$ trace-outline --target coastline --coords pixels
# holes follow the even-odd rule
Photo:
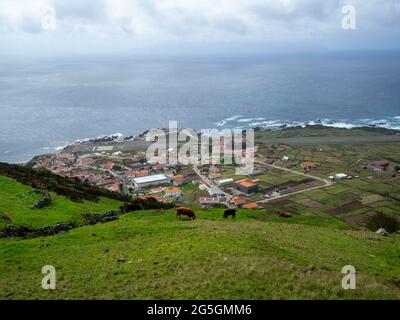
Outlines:
[[[269,120],[263,117],[247,117],[240,115],[234,115],[214,124],[219,127],[247,128],[261,128],[267,130],[281,130],[286,128],[290,128],[312,126],[322,126],[331,128],[346,129],[350,129],[367,127],[372,128],[382,128],[392,130],[400,130],[400,116],[390,116],[380,119],[367,118],[363,119],[355,119],[351,120],[347,119],[339,119],[335,120],[326,118],[322,118],[313,120],[300,121],[284,120]]]
[[[386,140],[397,141],[396,139],[390,139],[387,137],[395,137],[400,136],[400,130],[394,129],[390,129],[379,127],[373,127],[363,126],[351,128],[341,127],[332,127],[319,124],[307,124],[303,126],[293,126],[281,127],[277,129],[266,129],[258,127],[251,128],[258,132],[272,133],[275,132],[289,133],[295,130],[308,130],[306,129],[323,131],[336,130],[347,130],[345,131],[360,130],[371,132],[371,136],[362,137],[336,136],[327,136],[325,135],[304,137],[296,138],[293,136],[278,138],[271,138],[268,140],[262,142],[266,143],[270,140],[270,143],[282,143],[297,144],[303,142],[307,144],[307,140],[318,142],[315,138],[320,138],[322,142],[326,142],[333,143],[335,138],[339,142],[347,139],[339,139],[342,138],[353,138],[349,140],[349,142],[354,141],[354,143],[359,142],[381,142]],[[59,147],[50,152],[36,155],[30,159],[19,163],[25,165],[26,165],[38,158],[48,154],[52,154],[73,148],[78,145],[91,145],[121,143],[131,141],[143,140],[144,135],[147,131],[140,134],[124,137],[124,135],[120,133],[118,134],[104,135],[94,138],[79,139],[63,147]],[[262,139],[256,139],[256,143],[262,141]],[[293,140],[299,140],[297,142]]]
[[[252,129],[264,131],[280,131],[290,129],[313,127],[317,128],[326,129],[332,128],[341,129],[375,129],[379,130],[383,129],[389,131],[400,131],[400,116],[387,117],[386,119],[376,120],[378,119],[339,120],[321,119],[301,121],[281,120],[267,120],[262,117],[251,118],[240,115],[233,115],[215,123],[216,127],[221,130],[226,128],[233,129]],[[126,136],[122,133],[115,133],[107,135],[99,135],[98,137],[79,139],[65,145],[54,148],[52,152],[62,150],[76,143],[89,142],[104,141],[106,142],[112,140],[116,141],[143,136],[148,130],[147,130],[139,134]],[[233,124],[233,126],[225,126],[228,124]]]
[[[310,128],[327,129],[345,129],[350,130],[354,129],[375,130],[380,131],[385,134],[400,132],[400,116],[392,116],[380,120],[374,119],[339,120],[321,119],[302,121],[278,120],[267,120],[262,117],[246,117],[242,115],[233,115],[213,124],[218,130],[229,129],[254,129],[258,131],[264,131],[268,132]],[[84,144],[87,143],[98,143],[102,142],[106,143],[123,141],[142,137],[147,131],[134,135],[125,135],[119,132],[90,138],[84,138],[76,140],[61,146],[51,147],[43,147],[31,158],[15,162],[16,163],[25,165],[37,157],[42,155],[49,154],[64,150],[78,143]]]

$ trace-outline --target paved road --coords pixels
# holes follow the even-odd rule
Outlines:
[[[318,180],[324,183],[324,185],[312,187],[302,190],[278,196],[268,199],[258,201],[258,203],[266,203],[272,200],[274,200],[287,197],[293,195],[313,190],[327,187],[332,185],[333,183],[332,181],[323,179],[322,178],[311,175],[297,171],[282,167],[277,166],[275,165],[269,164],[259,161],[256,160],[255,162],[266,166],[280,170],[286,171],[291,173],[300,175],[313,179]]]
[[[313,179],[318,180],[324,183],[323,185],[314,187],[310,187],[310,188],[298,191],[268,199],[257,201],[259,203],[266,203],[272,200],[275,200],[281,198],[287,197],[292,195],[297,194],[316,189],[323,188],[330,186],[333,184],[331,181],[320,178],[315,176],[300,172],[290,169],[270,164],[265,163],[260,161],[255,161],[256,163],[277,169],[304,176]],[[195,166],[193,166],[193,169],[198,176],[200,177],[203,182],[210,187],[217,186],[210,179],[205,176],[201,174],[200,170]],[[233,196],[231,194],[224,192],[227,199],[226,205],[231,208],[229,201]]]
[[[203,182],[205,184],[210,187],[215,187],[219,189],[225,196],[227,200],[225,203],[228,207],[230,207],[230,203],[229,202],[233,196],[231,194],[227,193],[221,189],[220,190],[219,186],[215,185],[213,181],[212,181],[201,173],[199,169],[194,164],[193,168],[194,172],[198,175]]]
[[[331,185],[333,183],[329,180],[328,180],[312,175],[301,172],[283,167],[277,166],[272,164],[268,164],[264,162],[255,160],[255,163],[261,164],[266,166],[274,168],[280,170],[287,171],[287,172],[295,174],[300,175],[313,179],[318,180],[322,182],[327,185]]]
[[[301,137],[279,138],[261,138],[255,139],[255,142],[267,144],[289,144],[287,145],[298,144],[300,145],[305,144],[334,144],[353,143],[351,144],[360,143],[375,143],[400,142],[400,135],[386,135],[384,136],[349,136],[327,137]]]
[[[298,191],[283,195],[278,196],[268,199],[257,201],[257,203],[267,203],[273,200],[274,200],[278,199],[283,198],[297,194],[298,194],[310,191],[316,189],[325,188],[331,185],[323,185],[321,186],[312,187],[310,188]]]

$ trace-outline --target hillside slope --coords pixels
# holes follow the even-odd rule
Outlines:
[[[32,228],[51,225],[63,222],[81,222],[84,214],[91,213],[96,213],[118,209],[122,202],[117,200],[104,197],[99,197],[98,202],[83,200],[80,202],[76,202],[52,192],[51,193],[52,204],[41,209],[32,209],[30,208],[43,197],[36,189],[18,182],[8,177],[0,176],[0,231],[7,225],[23,226]]]
[[[31,239],[4,239],[0,241],[0,299],[232,299],[400,299],[400,240],[400,235],[396,234],[386,237],[378,237],[373,232],[343,230],[307,225],[257,220],[252,217],[252,211],[239,211],[239,219],[235,221],[222,219],[222,209],[214,209],[206,211],[195,210],[198,217],[195,221],[177,220],[173,210],[160,210],[139,211],[127,214],[112,222],[74,229],[62,235]],[[57,289],[51,291],[41,290],[41,268],[45,265],[53,265],[57,272]],[[357,271],[357,290],[346,290],[341,289],[342,267],[349,264],[355,266]]]

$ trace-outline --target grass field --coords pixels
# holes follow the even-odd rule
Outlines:
[[[173,210],[163,211],[145,211],[130,213],[113,222],[74,229],[63,235],[31,239],[0,239],[0,299],[229,299],[400,299],[400,288],[395,285],[400,279],[400,234],[384,237],[379,241],[369,239],[375,236],[372,232],[344,230],[307,225],[290,224],[281,219],[265,222],[260,220],[263,214],[259,211],[240,211],[237,221],[222,220],[222,209],[211,209],[207,211],[197,211],[198,219],[194,221],[176,220]],[[41,268],[45,265],[53,265],[57,272],[57,289],[52,291],[41,290]],[[357,290],[346,290],[341,289],[342,267],[349,264],[355,266],[357,271]],[[124,258],[126,262],[117,262],[117,258]]]
[[[276,165],[300,172],[304,172],[303,161],[311,161],[317,165],[306,173],[325,179],[330,175],[334,176],[338,173],[345,173],[355,178],[337,181],[331,186],[321,189],[308,191],[301,194],[286,197],[284,203],[279,203],[278,207],[267,203],[266,208],[284,209],[305,216],[316,216],[320,217],[333,216],[344,223],[357,227],[365,225],[368,216],[378,213],[383,213],[398,217],[400,213],[400,198],[397,196],[400,184],[400,176],[395,167],[400,162],[399,153],[399,143],[385,143],[372,145],[359,143],[359,144],[302,145],[288,145],[270,146],[266,145],[260,146],[258,153],[263,161],[273,160]],[[374,171],[369,164],[382,159],[392,162],[385,171]],[[289,161],[279,161],[284,156],[289,156]],[[275,182],[271,177],[266,177],[265,180]],[[285,177],[281,174],[277,178]],[[347,134],[353,134],[350,130]]]
[[[85,201],[81,203],[74,202],[64,197],[51,193],[52,204],[42,209],[31,209],[29,208],[42,198],[42,195],[30,187],[17,182],[14,180],[0,175],[0,231],[7,224],[31,227],[37,227],[50,225],[62,222],[81,222],[85,213],[97,213],[109,210],[117,209],[122,204],[119,201],[106,198],[101,198],[98,203],[94,202]]]
[[[364,136],[385,135],[392,134],[392,132],[387,130],[376,128],[377,129],[367,128],[355,128],[351,129],[339,128],[330,128],[326,127],[322,128],[312,127],[307,128],[288,128],[283,130],[271,131],[258,131],[254,134],[256,139],[261,138],[278,138],[301,137],[325,137],[358,136]]]
[[[26,239],[12,238],[0,239],[0,299],[400,299],[400,232],[384,237],[363,229],[362,219],[375,211],[396,216],[400,215],[400,199],[398,195],[400,177],[394,170],[394,164],[399,163],[398,143],[387,143],[371,148],[367,145],[291,146],[265,146],[259,153],[277,161],[287,154],[291,157],[288,162],[278,161],[279,165],[302,171],[302,161],[308,160],[319,163],[314,174],[322,177],[339,172],[356,173],[360,178],[335,182],[332,186],[294,195],[266,204],[263,210],[239,210],[236,221],[222,219],[223,209],[194,209],[198,218],[194,221],[176,220],[174,209],[130,212],[111,222],[76,228],[59,235]],[[33,189],[8,178],[0,177],[0,230],[7,224],[35,227],[63,222],[82,221],[84,214],[116,209],[121,205],[119,201],[101,198],[99,202],[74,202],[52,193],[53,204],[42,209],[29,209],[43,196]],[[54,266],[57,273],[57,289],[48,291],[41,288],[42,268],[45,264]],[[347,265],[355,266],[357,273],[357,290],[345,290],[341,288],[342,268]],[[260,176],[264,186],[297,179],[296,175],[267,171]],[[379,173],[359,169],[362,165],[381,158],[388,159],[393,163],[387,172]],[[205,193],[196,186],[188,185],[182,187],[184,194],[181,201],[189,206],[200,195]],[[277,210],[286,210],[295,214],[290,220],[276,216]],[[233,168],[222,166],[222,177],[233,176]]]

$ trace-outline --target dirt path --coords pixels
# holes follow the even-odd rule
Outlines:
[[[272,200],[274,200],[282,198],[301,193],[306,192],[312,190],[323,188],[330,186],[334,183],[333,182],[311,175],[286,168],[277,166],[272,164],[268,164],[261,161],[255,161],[255,163],[256,163],[279,170],[282,170],[290,173],[299,175],[316,180],[318,180],[324,183],[324,185],[312,187],[310,188],[294,192],[283,195],[278,196],[268,199],[258,201],[258,203],[266,203]]]
[[[282,170],[291,173],[307,177],[313,179],[318,180],[327,184],[331,185],[333,183],[330,181],[325,179],[312,175],[304,173],[294,170],[283,167],[280,167],[272,164],[268,164],[264,162],[255,160],[255,163],[261,164],[266,166],[274,168],[278,170]]]
[[[217,188],[225,195],[226,199],[225,205],[226,203],[227,207],[229,207],[231,206],[229,202],[232,198],[233,196],[230,194],[220,189],[219,186],[215,185],[213,181],[212,181],[201,173],[199,169],[198,169],[196,165],[194,165],[193,168],[194,172],[198,175],[205,185],[206,184],[209,188],[213,187]]]

